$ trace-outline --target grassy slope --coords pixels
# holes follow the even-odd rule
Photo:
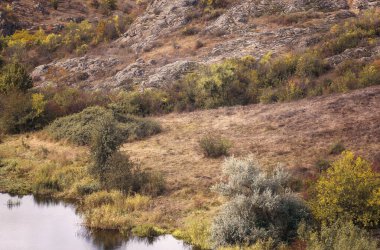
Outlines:
[[[380,85],[344,94],[327,96],[287,103],[268,105],[254,105],[243,107],[235,107],[181,114],[172,114],[155,118],[165,127],[163,132],[146,140],[125,144],[121,150],[129,154],[145,168],[150,168],[163,172],[168,184],[168,189],[164,195],[154,199],[151,207],[138,218],[143,221],[169,228],[181,227],[183,219],[193,211],[200,210],[211,215],[222,202],[216,195],[210,192],[210,188],[221,176],[220,165],[224,159],[210,159],[203,157],[198,145],[198,140],[206,133],[219,133],[233,141],[232,155],[243,156],[253,153],[264,165],[272,166],[280,162],[295,170],[295,175],[311,171],[317,159],[335,157],[328,154],[328,148],[339,140],[348,148],[372,160],[379,158],[380,146]],[[4,174],[0,169],[0,191],[9,191],[10,184],[22,180],[26,191],[29,183],[34,181],[28,174],[30,169],[37,168],[44,163],[51,161],[65,166],[70,162],[86,164],[88,153],[86,148],[73,146],[63,143],[55,143],[47,141],[37,134],[8,137],[0,146],[0,157],[18,160],[25,168],[25,173]]]

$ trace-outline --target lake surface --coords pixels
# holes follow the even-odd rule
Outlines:
[[[169,235],[161,236],[154,239],[136,238],[138,237],[126,238],[116,231],[107,231],[103,230],[94,232],[88,230],[81,225],[81,218],[75,211],[73,206],[62,202],[50,201],[37,199],[33,196],[25,196],[21,198],[16,197],[12,197],[7,194],[0,194],[0,249],[15,250],[88,250],[97,249],[112,250],[119,250],[123,249],[134,250],[188,250],[192,248]]]

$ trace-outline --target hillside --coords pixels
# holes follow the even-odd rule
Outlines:
[[[101,249],[117,250],[136,241],[146,240],[149,244],[169,238],[182,250],[186,242],[196,249],[237,250],[269,249],[326,250],[374,250],[379,248],[380,210],[380,0],[55,0],[0,0],[0,199],[7,199],[7,209],[0,207],[0,214],[10,213],[24,201],[38,205],[69,207],[83,226],[83,235],[72,236],[74,244],[78,238]],[[33,228],[27,220],[16,223],[9,221],[16,229]]]
[[[120,29],[117,35],[110,25],[108,33],[102,34],[111,38],[108,42],[95,45],[85,40],[76,51],[62,51],[46,58],[43,53],[37,61],[33,55],[41,53],[37,51],[29,56],[35,59],[22,58],[36,67],[32,74],[37,86],[72,85],[75,77],[75,85],[91,89],[122,89],[160,87],[165,86],[178,79],[184,74],[202,65],[218,62],[226,58],[239,57],[249,55],[260,58],[269,52],[274,55],[289,51],[303,51],[317,42],[333,26],[353,17],[362,9],[377,8],[379,1],[334,1],[324,0],[315,2],[274,0],[270,1],[227,1],[221,6],[203,6],[197,1],[182,0],[174,1],[139,1],[139,5],[131,1],[117,1],[117,8],[105,16],[101,6],[97,10],[89,3],[73,0],[68,2],[60,2],[57,11],[50,4],[43,1],[9,1],[13,9],[13,14],[19,22],[14,26],[34,30],[41,27],[49,33],[60,34],[70,22],[79,23],[86,20],[95,25],[103,21],[111,20],[116,16],[120,17]],[[350,51],[350,58],[363,59],[373,52],[377,54],[379,50],[376,46],[365,52]],[[24,15],[23,10],[32,11],[34,15]],[[83,54],[83,44],[86,48]],[[40,67],[37,63],[44,63]],[[59,76],[54,72],[60,72]]]

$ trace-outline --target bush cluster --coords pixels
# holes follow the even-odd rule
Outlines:
[[[79,23],[71,22],[66,25],[60,33],[46,33],[42,28],[37,31],[18,30],[12,35],[0,38],[0,44],[2,44],[2,54],[9,58],[14,57],[27,63],[31,63],[35,65],[42,62],[44,57],[61,56],[66,53],[73,53],[81,54],[86,53],[90,46],[94,46],[104,41],[110,41],[117,38],[124,33],[132,21],[130,16],[120,17],[122,16],[116,16],[103,19],[96,23],[91,23],[86,20]],[[42,58],[35,59],[36,53]],[[28,51],[33,51],[35,54],[29,54]],[[33,55],[34,60],[31,60]]]
[[[337,160],[321,175],[316,184],[316,196],[311,202],[313,210],[316,218],[327,223],[333,223],[338,219],[342,219],[354,222],[356,225],[368,227],[375,227],[379,225],[380,221],[380,204],[377,190],[380,190],[380,175],[372,170],[370,163],[359,157],[355,157],[353,152],[345,151],[338,160]]]
[[[94,124],[91,137],[91,152],[93,160],[93,164],[90,171],[99,179],[101,184],[105,189],[110,190],[114,189],[119,190],[126,194],[135,193],[142,193],[150,195],[158,195],[162,193],[164,189],[164,181],[162,176],[158,174],[141,170],[138,165],[132,162],[127,155],[120,153],[118,150],[123,141],[123,137],[121,137],[117,126],[117,120],[115,120],[111,113],[104,113],[100,116],[100,120]]]
[[[109,119],[113,123],[115,123],[115,129],[118,139],[122,141],[136,139],[140,139],[160,132],[161,128],[159,124],[153,121],[119,113],[110,109],[97,106],[87,108],[81,112],[55,120],[47,129],[47,131],[52,138],[58,140],[65,139],[77,145],[90,145],[91,143],[93,131],[102,123],[105,118]]]
[[[260,240],[267,240],[272,239],[277,243],[283,241],[289,241],[293,239],[297,236],[297,230],[299,223],[303,220],[308,220],[310,215],[306,204],[288,189],[287,185],[289,175],[279,167],[272,173],[263,172],[263,168],[256,162],[251,159],[244,159],[242,160],[231,158],[227,159],[223,167],[223,172],[228,178],[227,182],[216,185],[213,189],[227,197],[229,201],[223,206],[220,212],[215,218],[212,227],[212,239],[216,247],[233,245],[244,246],[251,245]]]
[[[212,135],[209,135],[202,137],[199,142],[199,144],[205,156],[215,158],[228,155],[229,151],[231,147],[231,142],[228,140],[219,136]]]

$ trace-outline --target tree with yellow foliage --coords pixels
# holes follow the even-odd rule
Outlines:
[[[380,186],[380,174],[373,171],[369,162],[359,157],[355,157],[354,153],[348,151],[344,151],[338,160],[333,163],[331,168],[324,172],[317,182],[316,187],[316,196],[311,202],[313,211],[317,219],[329,224],[340,218],[351,221],[358,225],[368,227],[374,227],[379,225],[380,219],[380,195],[378,195]]]

